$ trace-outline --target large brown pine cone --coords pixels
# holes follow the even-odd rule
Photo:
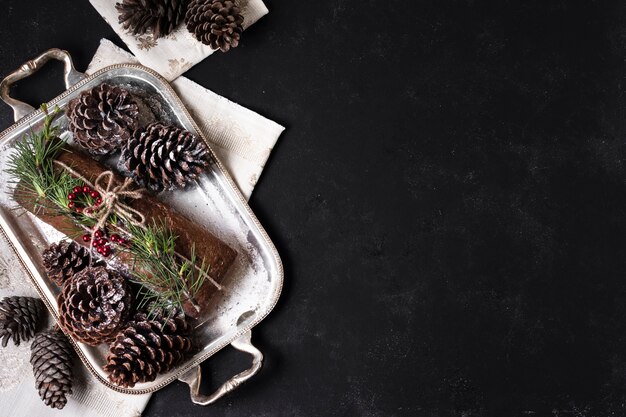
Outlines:
[[[113,340],[116,334],[124,324],[129,313],[131,304],[131,293],[125,279],[118,273],[101,266],[84,269],[65,282],[58,298],[59,312],[59,325],[70,335],[79,341],[93,346]]]
[[[125,30],[129,31],[135,35],[140,35],[150,32],[155,39],[165,36],[172,32],[183,19],[186,11],[188,0],[123,0],[122,3],[118,2],[115,6],[119,14],[118,20]]]
[[[107,356],[107,363],[104,368],[109,375],[109,380],[116,385],[124,387],[132,387],[137,383],[153,381],[158,374],[167,372],[182,361],[192,345],[191,332],[191,326],[182,313],[175,313],[169,317],[160,315],[150,320],[145,313],[138,313],[130,324],[117,335],[115,340],[110,346],[110,352]]]
[[[230,49],[238,46],[243,29],[243,23],[244,19],[235,3],[229,0],[191,0],[185,16],[185,21],[188,31],[192,33],[198,40],[205,44],[209,45],[214,49],[219,49],[223,52],[228,52]]]
[[[48,277],[58,285],[62,285],[65,280],[71,278],[75,273],[79,272],[89,266],[91,256],[88,249],[73,241],[64,240],[59,243],[55,243],[43,252],[43,264],[46,269]],[[102,262],[96,262],[94,266],[102,265]]]
[[[208,149],[204,142],[189,132],[176,127],[157,123],[151,123],[144,129],[139,129],[134,132],[133,136],[122,150],[120,162],[129,172],[138,184],[154,191],[159,191],[177,188],[185,188],[188,183],[196,179],[198,175],[208,166]]]
[[[29,297],[14,296],[5,298],[0,303],[0,338],[2,338],[2,347],[6,347],[9,339],[12,339],[15,345],[18,347],[21,341],[27,341],[33,337],[43,314],[43,304],[40,299]]]
[[[138,106],[129,92],[119,87],[104,83],[84,92],[68,103],[67,114],[69,122],[69,128],[76,142],[93,154],[107,154],[120,148],[130,137],[137,124],[139,113]]]
[[[59,328],[55,328],[48,331],[37,334],[34,339],[31,345],[31,357],[30,361],[33,368],[35,379],[35,385],[39,393],[40,397],[45,404],[53,408],[63,409],[67,402],[67,396],[72,393],[72,382],[73,374],[72,370],[73,350],[68,339]]]

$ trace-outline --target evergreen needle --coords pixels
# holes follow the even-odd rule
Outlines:
[[[139,227],[127,222],[132,244],[129,249],[135,259],[133,270],[134,280],[143,287],[139,293],[140,306],[150,305],[150,315],[159,310],[171,310],[171,307],[183,308],[185,301],[192,301],[208,275],[209,268],[204,262],[198,268],[194,245],[192,246],[190,259],[181,258],[175,251],[176,236],[172,232],[164,223],[159,224],[155,221],[151,226]]]

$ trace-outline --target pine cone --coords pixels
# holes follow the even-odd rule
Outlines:
[[[129,92],[119,87],[104,83],[82,93],[68,104],[67,115],[69,122],[69,128],[73,135],[76,142],[94,154],[107,154],[121,147],[130,137],[133,131],[137,126],[137,120],[139,113],[138,106]]]
[[[35,385],[38,390],[40,397],[46,405],[53,408],[62,409],[67,404],[67,395],[72,394],[72,366],[73,350],[68,339],[58,327],[36,335],[31,346],[31,357],[30,361],[32,365],[35,378]]]
[[[131,293],[124,278],[118,273],[101,266],[84,269],[65,282],[58,299],[59,311],[59,325],[70,335],[79,341],[93,346],[113,340],[116,334],[124,324],[129,313],[131,302]]]
[[[187,131],[159,123],[151,123],[144,129],[139,129],[134,132],[133,136],[122,150],[120,161],[130,173],[137,183],[157,192],[165,189],[184,188],[190,181],[194,180],[208,165],[207,159],[208,149],[203,141]]]
[[[124,0],[120,3],[116,3],[115,6],[119,14],[118,20],[125,30],[129,31],[135,35],[139,35],[151,32],[155,39],[168,35],[174,30],[183,19],[185,13],[188,0]]]
[[[188,31],[192,33],[198,40],[205,44],[209,45],[214,49],[219,49],[223,52],[228,52],[230,49],[238,46],[243,29],[242,24],[244,19],[235,3],[229,0],[191,0],[185,17],[185,21]]]
[[[36,330],[43,313],[43,302],[38,298],[14,296],[5,298],[0,303],[0,338],[2,338],[2,347],[6,347],[9,339],[12,338],[17,347],[21,341],[27,341],[34,336]]]
[[[48,277],[58,285],[62,285],[65,280],[71,277],[78,272],[89,266],[90,258],[89,250],[73,241],[64,240],[62,242],[53,244],[43,252],[43,264],[46,269]],[[94,266],[102,265],[102,262],[94,262]]]
[[[186,320],[183,313],[175,313],[169,318],[160,315],[150,320],[145,313],[138,313],[125,329],[118,334],[115,340],[110,346],[110,351],[107,357],[107,363],[104,368],[109,375],[109,380],[116,385],[128,388],[133,386],[137,383],[153,381],[158,374],[167,372],[182,361],[192,345],[191,332],[191,326]]]

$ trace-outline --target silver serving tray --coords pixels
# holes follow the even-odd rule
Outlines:
[[[178,378],[190,385],[192,402],[204,405],[211,403],[232,390],[259,371],[264,357],[250,342],[252,328],[262,320],[274,307],[279,297],[283,281],[282,263],[274,246],[229,175],[211,150],[210,168],[198,179],[198,186],[186,191],[164,193],[160,197],[178,211],[186,215],[219,237],[237,251],[237,258],[223,282],[224,289],[211,298],[208,315],[196,329],[195,338],[196,352],[181,365],[152,382],[137,384],[134,388],[126,389],[111,384],[102,368],[108,348],[104,345],[92,347],[71,340],[83,363],[98,380],[111,389],[128,394],[141,394],[156,391]],[[32,74],[52,58],[65,62],[66,91],[48,103],[49,108],[59,106],[63,112],[70,100],[85,90],[105,82],[123,87],[143,96],[144,100],[160,119],[176,124],[206,140],[188,112],[166,80],[150,69],[137,65],[116,65],[105,68],[88,77],[75,71],[68,52],[53,48],[23,65],[0,83],[0,98],[14,109],[16,123],[0,134],[0,169],[6,166],[6,161],[14,146],[29,130],[41,127],[44,117],[43,112],[10,97],[9,90],[13,83]],[[58,317],[56,297],[60,289],[46,277],[41,262],[41,252],[52,242],[58,241],[62,235],[29,213],[18,213],[11,198],[13,190],[7,175],[3,170],[0,174],[0,231],[8,240],[52,315]],[[230,379],[211,395],[202,395],[199,391],[201,374],[199,365],[228,344],[252,355],[252,367]],[[67,119],[62,115],[57,119],[66,135]]]

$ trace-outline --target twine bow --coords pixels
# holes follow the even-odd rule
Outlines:
[[[100,205],[90,207],[91,210],[82,211],[85,216],[98,220],[93,230],[91,237],[93,241],[93,233],[104,226],[109,216],[113,213],[119,213],[127,221],[136,226],[145,227],[146,221],[144,215],[121,201],[122,198],[127,198],[138,199],[143,197],[143,189],[135,190],[128,190],[133,181],[132,179],[126,178],[122,185],[114,186],[114,173],[111,171],[105,171],[98,175],[93,184],[85,177],[61,161],[56,160],[53,162],[100,193],[102,200]]]
[[[94,229],[97,230],[101,228],[105,225],[108,218],[113,212],[118,213],[133,225],[140,226],[145,226],[145,219],[144,215],[121,201],[122,198],[140,199],[143,195],[141,190],[128,190],[129,186],[133,183],[132,179],[126,177],[122,185],[114,187],[114,175],[112,171],[103,171],[95,180],[92,187],[101,194],[102,202],[99,206],[93,206],[91,211],[84,211],[85,215],[98,220]],[[102,185],[106,182],[105,186]]]

